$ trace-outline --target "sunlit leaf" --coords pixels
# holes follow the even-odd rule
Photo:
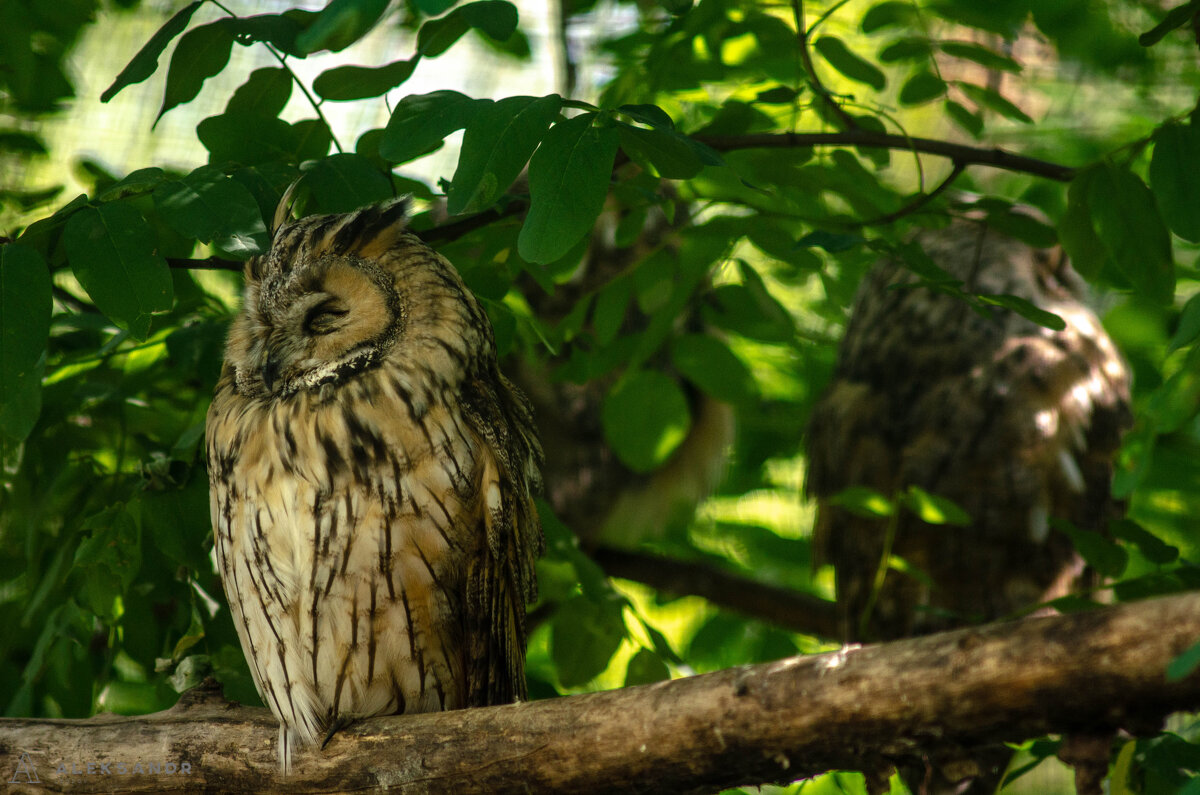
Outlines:
[[[969,514],[954,502],[944,497],[930,493],[916,486],[909,485],[904,497],[904,504],[924,522],[935,525],[948,524],[963,526],[970,524],[971,518]]]
[[[725,343],[713,336],[702,334],[688,334],[677,338],[671,342],[671,361],[681,374],[708,394],[722,401],[737,404],[752,401],[756,394],[753,378],[747,365],[733,353]]]
[[[854,486],[842,490],[828,499],[830,504],[839,506],[859,515],[871,518],[887,517],[895,514],[895,505],[889,498],[877,491],[866,487]]]
[[[625,634],[621,607],[617,602],[597,601],[580,594],[559,606],[551,632],[551,650],[560,682],[566,687],[577,687],[585,684],[607,668],[608,662],[617,650]]]
[[[691,417],[686,399],[677,382],[658,371],[642,370],[627,377],[605,398],[602,410],[602,421],[606,438],[621,461],[636,472],[647,472],[661,466],[686,436],[691,423]]]

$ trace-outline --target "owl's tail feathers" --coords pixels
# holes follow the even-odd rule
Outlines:
[[[354,718],[342,715],[334,718],[325,734],[319,748],[324,749],[336,733],[349,726],[357,720]]]
[[[286,777],[291,771],[291,762],[294,733],[290,730],[286,724],[281,722],[279,727],[278,744],[278,755],[281,775]]]

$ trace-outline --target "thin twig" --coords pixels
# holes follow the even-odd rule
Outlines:
[[[920,138],[860,129],[826,133],[769,133],[728,136],[695,136],[696,140],[718,151],[729,151],[754,148],[791,148],[822,145],[846,145],[911,151],[947,157],[965,165],[981,165],[1034,175],[1062,182],[1070,182],[1074,177],[1075,171],[1073,167],[1016,154],[997,148],[986,149],[935,139]]]
[[[796,25],[799,51],[802,67],[808,78],[811,88],[837,118],[846,130],[858,130],[859,126],[856,120],[836,101],[817,75],[809,46],[809,32],[806,27],[802,0],[792,0],[791,4]]]
[[[959,161],[955,161],[951,172],[934,190],[920,194],[902,208],[891,213],[861,222],[861,227],[886,225],[915,212],[927,204],[950,187],[966,168],[965,164]]]

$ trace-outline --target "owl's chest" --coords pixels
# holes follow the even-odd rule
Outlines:
[[[322,578],[359,573],[365,578],[382,571],[430,570],[435,578],[452,578],[458,553],[483,544],[482,515],[477,497],[481,473],[479,442],[452,407],[429,408],[417,416],[401,403],[364,400],[345,403],[328,401],[322,404],[277,403],[259,419],[253,432],[244,440],[234,466],[233,480],[241,484],[240,494],[231,513],[230,544],[251,557],[270,559],[282,591],[320,590]]]

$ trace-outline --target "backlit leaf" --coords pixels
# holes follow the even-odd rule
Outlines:
[[[606,438],[621,461],[636,472],[649,472],[661,466],[687,435],[691,422],[687,401],[677,382],[659,371],[641,370],[627,377],[605,398],[602,410],[602,423]]]

